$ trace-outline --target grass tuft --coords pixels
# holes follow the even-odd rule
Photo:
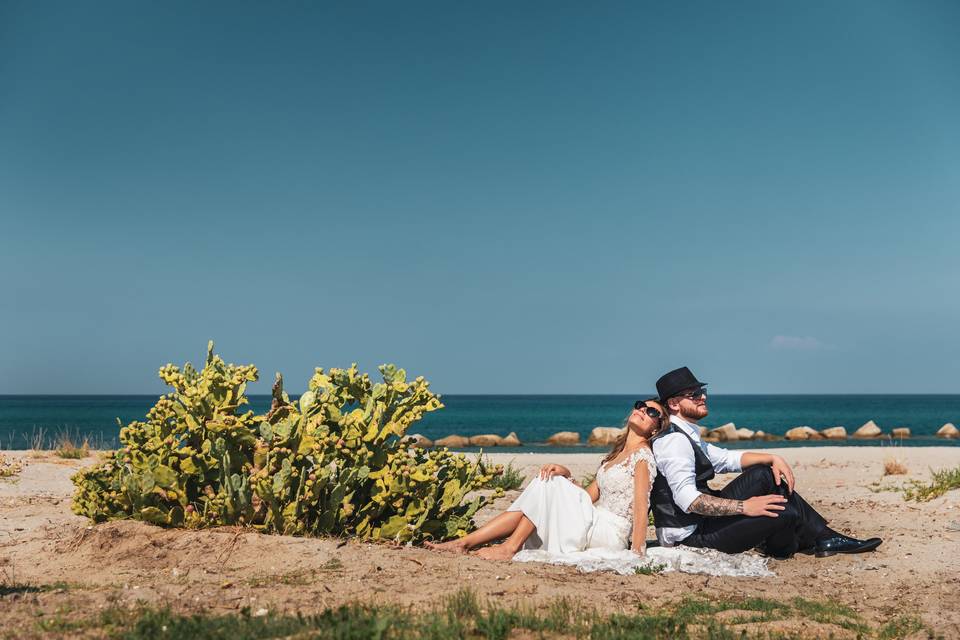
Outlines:
[[[904,475],[908,473],[908,469],[903,463],[896,459],[892,458],[889,458],[884,461],[884,469],[883,476],[892,475]]]
[[[868,626],[864,624],[857,613],[848,607],[837,602],[831,601],[813,601],[797,597],[794,601],[794,610],[803,617],[822,623],[835,625],[862,635],[867,635],[870,631]]]
[[[55,455],[61,458],[70,459],[81,459],[90,456],[90,445],[88,440],[85,436],[81,444],[77,446],[76,441],[79,440],[79,435],[74,435],[67,431],[63,431],[58,434],[54,447]]]
[[[34,428],[31,434],[31,440],[30,457],[35,458],[39,458],[44,457],[46,445],[46,431],[44,427],[40,427],[39,429]]]
[[[892,640],[909,636],[925,630],[925,626],[919,618],[911,616],[903,616],[894,619],[887,623],[879,629],[877,636],[880,640]]]
[[[493,478],[486,486],[491,489],[516,490],[520,488],[525,480],[525,476],[521,472],[521,470],[513,465],[512,459],[504,468],[502,473],[493,477]]]
[[[667,566],[663,564],[651,564],[653,565],[639,567],[635,568],[635,575],[657,575],[661,573]]]
[[[931,500],[940,496],[951,490],[960,488],[960,465],[956,468],[932,471],[932,480],[928,483],[917,481],[912,481],[909,486],[904,489],[904,500],[921,502]]]

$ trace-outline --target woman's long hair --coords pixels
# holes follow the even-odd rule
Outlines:
[[[604,464],[614,459],[623,451],[629,432],[629,420],[633,410],[631,411],[624,420],[622,433],[618,436],[611,451],[606,456],[600,464]],[[661,413],[660,423],[656,433],[660,433],[669,426],[669,415],[665,406],[655,397],[644,400],[644,403],[649,402],[655,402],[659,406]]]

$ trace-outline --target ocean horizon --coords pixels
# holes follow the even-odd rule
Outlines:
[[[960,423],[960,394],[719,394],[708,397],[710,413],[700,424],[712,428],[729,422],[780,437],[794,426],[808,426],[818,429],[843,425],[850,434],[871,419],[887,434],[894,427],[910,427],[911,438],[893,441],[889,439],[798,442],[776,441],[747,441],[724,446],[758,448],[777,446],[959,446],[960,441],[934,437],[937,430],[946,422]],[[440,396],[446,408],[430,413],[408,430],[435,439],[454,434],[466,436],[491,433],[503,436],[514,431],[525,446],[517,448],[495,448],[499,451],[544,451],[546,438],[559,431],[578,431],[584,444],[591,429],[600,426],[620,426],[637,396],[618,394],[452,394]],[[47,446],[63,433],[80,440],[88,439],[93,446],[115,448],[118,444],[118,419],[124,424],[143,418],[158,396],[145,395],[0,395],[0,449],[29,449],[37,438],[42,438]],[[269,409],[270,395],[251,395],[249,408],[260,414]],[[595,450],[585,445],[564,450]]]

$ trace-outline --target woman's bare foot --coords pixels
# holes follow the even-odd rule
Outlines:
[[[477,551],[476,555],[484,559],[491,560],[509,560],[515,555],[516,550],[503,543],[501,544],[485,547]]]
[[[429,542],[430,541],[424,542],[424,546],[432,550],[459,553],[464,554],[469,550],[463,539],[462,538],[441,543]]]

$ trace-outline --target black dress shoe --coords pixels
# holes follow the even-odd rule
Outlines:
[[[879,538],[872,538],[865,540],[859,540],[835,532],[830,535],[819,539],[815,542],[814,552],[816,557],[826,557],[834,555],[838,553],[860,553],[875,550],[883,541]]]

